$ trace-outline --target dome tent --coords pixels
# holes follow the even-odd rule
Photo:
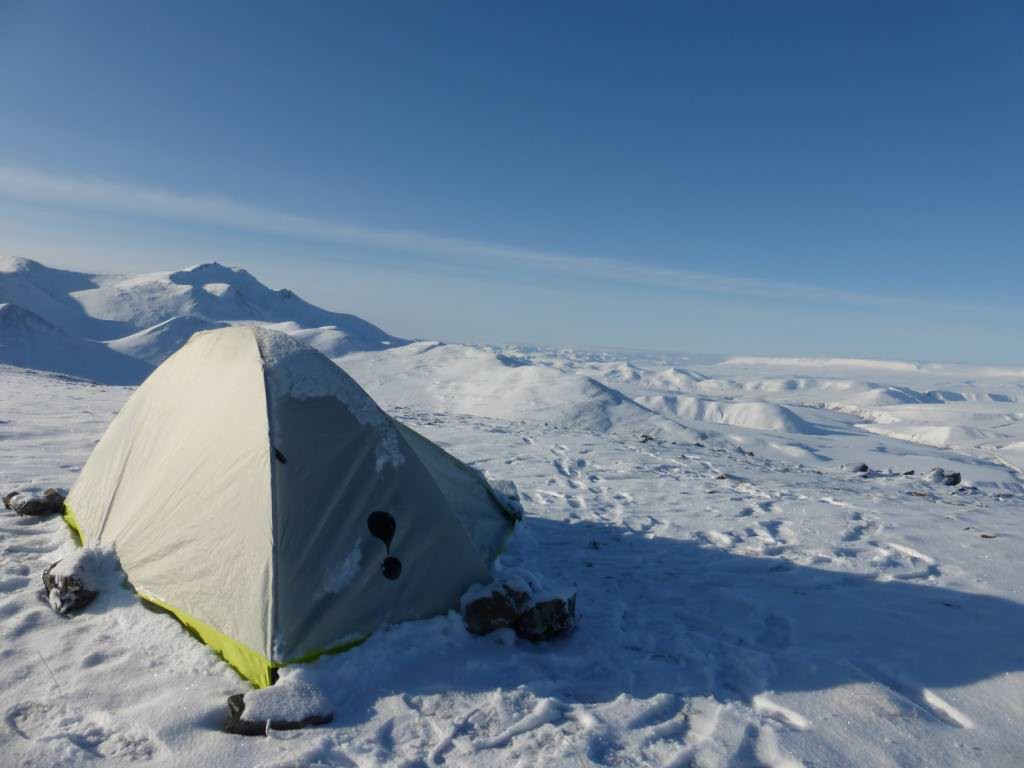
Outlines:
[[[355,644],[385,623],[437,615],[457,606],[460,596],[471,584],[489,579],[490,566],[516,522],[516,510],[476,472],[383,412],[346,373],[320,353],[282,333],[251,326],[237,326],[199,333],[151,374],[126,403],[95,448],[67,499],[64,517],[86,545],[114,545],[129,581],[140,596],[172,612],[256,686],[270,684],[275,668]]]

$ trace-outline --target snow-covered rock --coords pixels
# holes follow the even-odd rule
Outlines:
[[[83,547],[66,555],[43,570],[42,579],[49,604],[59,615],[78,611],[90,604],[101,590],[116,585],[116,580],[121,575],[120,567],[113,549],[104,547]]]
[[[2,498],[5,508],[10,509],[19,515],[35,516],[60,513],[63,511],[64,495],[55,489],[49,488],[41,492],[29,490],[23,491],[16,491],[9,493]]]
[[[293,730],[330,723],[333,719],[331,703],[303,668],[290,668],[282,671],[276,683],[269,687],[231,696],[228,700],[229,713],[228,732],[243,735],[263,735],[272,730]]]

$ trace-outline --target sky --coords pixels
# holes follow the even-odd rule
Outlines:
[[[64,2],[0,0],[0,251],[84,271],[131,272],[172,269],[210,260],[246,268],[272,287],[289,287],[316,304],[360,315],[399,336],[475,342],[614,347],[729,354],[822,355],[1024,364],[1024,5],[1019,0],[862,2],[482,3],[471,2],[221,3]]]

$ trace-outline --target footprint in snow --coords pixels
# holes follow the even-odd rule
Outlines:
[[[763,716],[773,720],[793,729],[802,731],[810,729],[810,722],[802,715],[769,699],[765,694],[758,694],[752,698],[752,705],[755,712]]]
[[[0,577],[0,592],[11,592],[19,590],[29,585],[30,581],[27,577],[19,576]]]
[[[869,677],[884,687],[896,700],[904,703],[938,721],[957,728],[974,729],[974,723],[971,718],[937,693],[900,673],[881,668],[861,669]]]
[[[148,736],[128,729],[114,730],[71,710],[64,705],[39,702],[23,702],[9,708],[4,717],[8,729],[23,740],[9,743],[14,751],[24,753],[22,762],[36,762],[31,755],[38,748],[47,752],[54,750],[62,754],[62,760],[78,752],[85,759],[112,758],[124,761],[150,760],[158,750],[157,744]]]

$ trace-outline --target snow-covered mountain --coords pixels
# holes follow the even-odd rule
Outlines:
[[[406,343],[357,316],[326,310],[306,302],[287,289],[272,290],[243,269],[208,263],[182,270],[130,276],[89,274],[51,268],[33,260],[0,257],[0,301],[10,306],[0,340],[3,350],[2,362],[25,367],[55,371],[107,383],[139,383],[148,371],[184,344],[194,332],[234,323],[272,324],[335,357],[354,351],[380,350]],[[28,316],[36,318],[28,329]]]
[[[115,384],[130,384],[139,382],[150,371],[150,366],[144,362],[118,352],[99,342],[78,338],[68,334],[42,317],[16,304],[0,304],[0,363],[10,365],[60,373]]]

